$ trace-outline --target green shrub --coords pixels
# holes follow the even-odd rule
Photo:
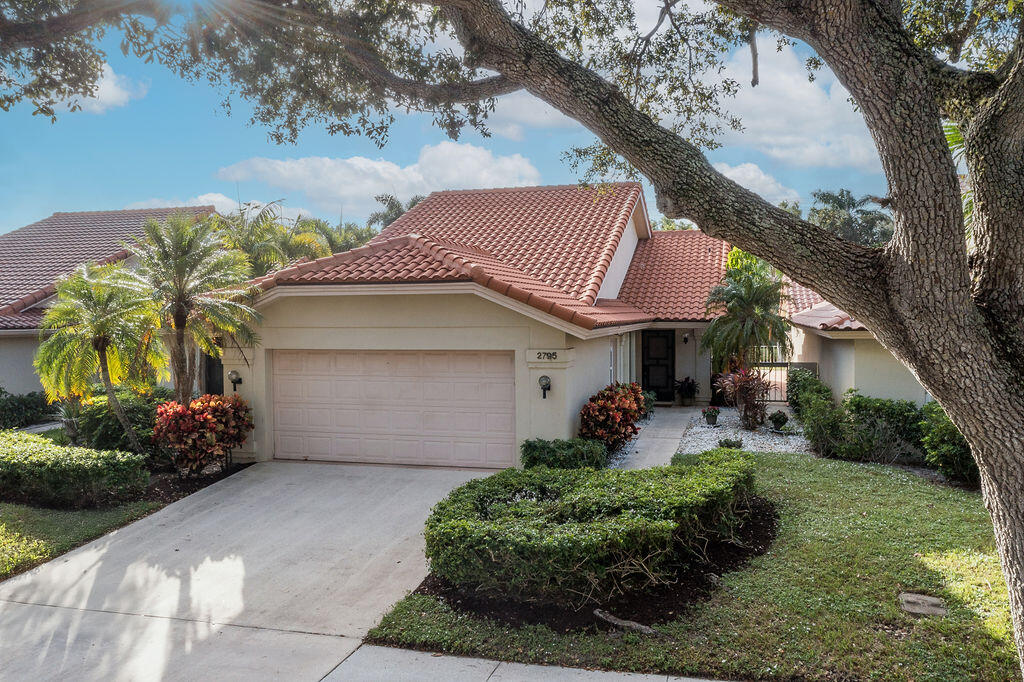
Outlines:
[[[536,439],[524,441],[521,447],[521,461],[523,466],[527,468],[542,466],[561,469],[582,468],[604,468],[608,462],[608,452],[606,446],[600,441],[575,438],[570,440],[558,439],[554,440]]]
[[[13,429],[28,426],[46,421],[52,417],[55,411],[54,407],[47,402],[45,394],[41,392],[32,392],[20,395],[12,394],[0,387],[0,429]]]
[[[844,448],[848,432],[845,427],[847,418],[846,411],[841,405],[837,406],[832,399],[830,391],[827,397],[818,391],[807,391],[800,398],[800,409],[805,437],[822,457],[841,458],[845,453]]]
[[[426,552],[433,573],[455,584],[515,598],[582,605],[588,602],[599,602],[615,594],[671,581],[680,563],[700,552],[708,541],[731,533],[742,517],[739,503],[750,493],[753,483],[753,460],[745,453],[717,449],[681,465],[639,470],[599,469],[511,469],[462,485],[435,506],[425,526]]]
[[[743,443],[742,439],[736,438],[737,439],[729,438],[718,439],[718,448],[735,449],[739,449],[743,447]]]
[[[5,499],[37,505],[67,508],[81,508],[137,499],[145,492],[149,477],[144,456],[120,451],[102,451],[85,448],[60,446],[41,436],[11,431],[0,432],[0,490]]]
[[[950,480],[977,487],[980,476],[976,463],[971,454],[969,445],[959,430],[948,417],[941,406],[936,402],[929,402],[921,408],[922,419],[920,426],[922,433],[922,445],[927,463],[936,468]]]
[[[642,404],[640,411],[639,419],[643,420],[654,415],[655,408],[655,403],[657,399],[657,395],[655,391],[642,391]]]
[[[803,400],[805,396],[814,395],[832,400],[831,389],[812,372],[805,369],[792,369],[788,372],[787,383],[787,400],[794,413],[798,418],[802,418]]]
[[[768,415],[768,420],[772,423],[773,427],[776,431],[780,430],[789,422],[789,416],[782,410],[777,410]]]
[[[915,403],[907,400],[900,400],[873,398],[861,395],[854,388],[845,393],[842,405],[846,412],[847,430],[846,443],[840,456],[845,459],[886,463],[898,462],[902,463],[921,464],[925,462],[921,445],[921,412]]]
[[[120,422],[108,406],[108,399],[106,395],[97,395],[84,402],[78,423],[80,438],[85,445],[96,449],[129,450],[131,445]],[[155,387],[150,394],[140,395],[130,391],[120,390],[115,393],[141,443],[145,446],[152,442],[153,431],[156,420],[156,410],[157,406],[174,398],[171,389],[164,387]],[[160,456],[158,450],[155,446],[150,456]]]

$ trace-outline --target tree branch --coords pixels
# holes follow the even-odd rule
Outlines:
[[[77,7],[62,14],[31,22],[9,23],[0,19],[0,54],[10,53],[16,50],[42,47],[64,38],[98,26],[116,24],[122,17],[133,15],[149,17],[160,23],[164,23],[171,14],[170,5],[159,0],[84,0]]]
[[[774,206],[716,171],[698,149],[636,109],[617,88],[590,70],[564,57],[539,37],[512,19],[497,0],[475,0],[472,11],[444,8],[462,45],[483,65],[524,84],[528,91],[584,125],[652,181],[657,193],[659,209],[668,217],[692,219],[706,232],[760,256],[770,258],[783,272],[842,305],[856,300],[858,312],[886,305],[877,285],[882,260],[880,251],[856,245]]]

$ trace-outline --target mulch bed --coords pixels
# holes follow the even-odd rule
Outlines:
[[[144,500],[171,503],[194,493],[251,465],[251,463],[231,463],[225,471],[219,464],[208,466],[200,475],[190,478],[179,477],[177,473],[170,472],[152,473]]]
[[[707,550],[707,560],[681,569],[676,582],[639,593],[621,595],[604,604],[592,604],[577,610],[558,605],[525,602],[489,596],[459,589],[447,581],[430,574],[413,593],[438,597],[457,611],[484,617],[516,627],[532,624],[542,624],[558,632],[585,630],[614,630],[614,626],[596,617],[593,612],[595,608],[600,608],[619,618],[647,625],[654,625],[674,620],[689,607],[709,598],[718,587],[720,575],[741,567],[751,558],[764,553],[776,538],[778,518],[774,505],[764,498],[753,498],[750,507],[750,515],[738,533],[737,543],[721,542],[711,544]]]

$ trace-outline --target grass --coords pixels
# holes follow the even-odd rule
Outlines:
[[[47,509],[15,504],[0,503],[0,581],[38,565],[108,532],[140,518],[162,507],[164,503],[143,501],[97,510],[65,510]]]
[[[988,516],[977,493],[935,485],[909,473],[884,466],[825,460],[797,454],[756,454],[759,492],[777,503],[780,514],[779,534],[772,548],[740,570],[723,575],[723,587],[708,600],[659,628],[672,639],[590,632],[560,634],[542,626],[513,627],[455,611],[433,596],[410,595],[398,603],[368,637],[377,643],[512,661],[736,679],[867,680],[1020,680],[1006,593]],[[916,591],[944,598],[950,611],[946,618],[917,618],[901,611],[896,600],[900,591]]]

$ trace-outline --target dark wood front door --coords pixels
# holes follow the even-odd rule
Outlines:
[[[642,332],[642,343],[641,382],[644,390],[655,392],[659,401],[674,402],[675,396],[674,384],[675,368],[675,330],[647,330]]]

